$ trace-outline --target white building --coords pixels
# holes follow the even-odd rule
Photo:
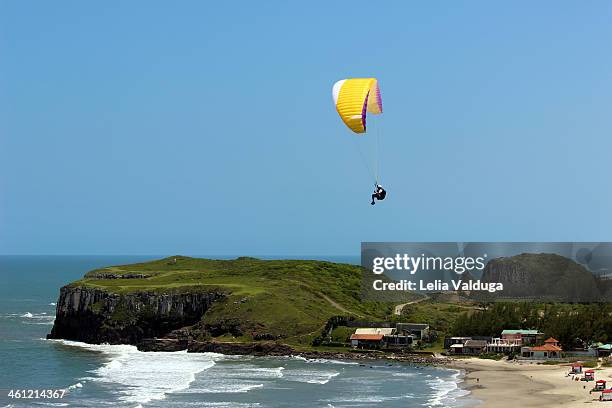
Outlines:
[[[498,338],[493,338],[491,342],[487,346],[487,352],[492,353],[509,353],[516,352],[520,351],[522,344],[522,340],[519,338],[512,339]]]
[[[545,341],[545,344],[541,346],[525,347],[521,347],[521,358],[531,359],[538,360],[544,360],[557,359],[561,358],[562,349],[559,345],[557,340],[551,337]]]

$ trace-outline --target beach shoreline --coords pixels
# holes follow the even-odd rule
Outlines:
[[[575,381],[568,374],[570,370],[569,364],[546,365],[523,361],[499,361],[474,358],[468,359],[456,359],[450,366],[464,371],[464,376],[458,385],[470,393],[465,396],[473,400],[480,401],[478,408],[501,408],[521,406],[526,407],[539,407],[543,408],[554,407],[572,408],[581,407],[586,403],[592,403],[599,404],[599,392],[588,393],[594,387],[594,382]],[[595,372],[595,378],[608,380],[612,379],[612,368],[597,368]]]
[[[555,407],[568,408],[583,407],[585,403],[599,404],[599,392],[588,392],[594,387],[595,382],[576,381],[574,377],[583,377],[569,375],[570,363],[542,364],[534,361],[516,360],[495,360],[476,358],[451,358],[424,354],[405,354],[340,352],[324,351],[296,351],[285,353],[280,349],[239,348],[235,342],[227,349],[216,349],[226,355],[245,355],[264,357],[296,357],[308,360],[328,360],[351,361],[363,366],[370,366],[377,361],[389,366],[398,364],[402,365],[427,366],[455,370],[459,373],[455,379],[459,392],[452,397],[461,407],[496,408],[514,408],[515,406],[549,408]],[[599,367],[595,369],[595,379],[603,379],[612,383],[612,367]],[[212,352],[201,349],[190,353],[197,354]],[[241,351],[241,354],[234,354],[229,351]]]
[[[390,353],[334,351],[294,350],[287,346],[272,342],[254,343],[206,343],[192,342],[191,347],[169,347],[161,341],[162,347],[138,349],[145,352],[174,351],[181,349],[194,354],[211,352],[228,355],[243,355],[276,357],[287,356],[300,357],[306,359],[325,359],[358,362],[362,365],[368,365],[375,361],[383,361],[387,364],[404,364],[420,366],[430,366],[457,370],[461,373],[457,378],[457,387],[466,393],[458,398],[462,406],[492,407],[499,408],[514,407],[518,404],[527,407],[564,407],[571,408],[582,407],[585,402],[599,404],[599,392],[588,393],[594,386],[595,382],[574,381],[570,375],[570,363],[548,364],[522,360],[493,360],[477,358],[452,358],[426,353]],[[595,369],[595,379],[602,379],[612,382],[612,368],[600,367]]]
[[[76,376],[71,383],[75,393],[74,398],[83,398],[83,391],[89,395],[97,391],[90,386],[90,381],[100,381],[131,387],[127,398],[148,397],[150,393],[148,381],[153,381],[158,399],[166,398],[165,394],[173,394],[172,400],[195,397],[200,392],[204,399],[214,393],[209,390],[223,390],[230,386],[232,390],[245,390],[258,389],[248,396],[249,403],[256,403],[259,398],[287,398],[278,394],[276,390],[287,390],[294,386],[301,393],[301,384],[306,384],[300,402],[312,405],[322,401],[323,405],[380,403],[384,406],[407,406],[397,405],[407,400],[420,406],[474,406],[463,400],[466,392],[459,387],[462,370],[436,365],[411,364],[405,361],[392,362],[386,359],[372,360],[341,360],[337,358],[325,358],[321,355],[314,356],[282,355],[223,355],[215,353],[159,352],[141,352],[132,345],[93,344],[64,340],[40,338],[40,341],[58,345],[57,350],[75,349],[93,351],[99,355],[96,362],[84,373],[85,377]],[[178,369],[153,373],[150,367],[167,366],[177,364],[195,375],[181,376]],[[154,380],[159,376],[172,379],[171,384],[178,381],[185,392],[171,388],[165,383]],[[231,391],[235,396],[225,396],[221,398],[236,398],[236,407],[245,400],[244,391]],[[210,369],[209,375],[197,376],[203,363],[206,370]],[[313,401],[313,387],[319,387]],[[125,375],[125,370],[134,374]]]

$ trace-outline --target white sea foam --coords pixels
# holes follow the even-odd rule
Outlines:
[[[332,402],[341,403],[358,403],[363,404],[368,403],[366,404],[382,403],[387,399],[382,396],[356,396],[358,397],[346,398],[335,398]]]
[[[27,312],[24,314],[20,315],[20,317],[30,319],[37,319],[48,320],[56,318],[52,315],[50,315],[45,312],[39,313],[35,313]]]
[[[33,324],[52,325],[56,319],[53,315],[49,315],[45,312],[39,313],[35,313],[27,312],[18,316],[26,320],[22,323],[29,324]]]
[[[327,400],[322,400],[322,402],[345,403],[353,403],[364,404],[383,403],[387,401],[393,401],[405,399],[412,399],[416,397],[412,394],[398,395],[390,395],[378,394],[374,391],[369,394],[360,390],[360,392],[353,393],[356,395],[343,397],[341,396],[333,399]]]
[[[346,365],[356,365],[360,364],[358,362],[350,361],[337,360],[327,359],[306,359],[306,362],[311,363],[331,364]]]
[[[339,360],[320,358],[306,358],[302,356],[298,355],[294,355],[289,357],[291,359],[303,361],[309,363],[333,364],[346,365],[357,365],[360,363],[353,361],[349,361]]]
[[[418,375],[417,373],[409,372],[397,372],[392,374],[393,377],[414,377]]]
[[[200,408],[254,408],[261,407],[260,403],[241,403],[232,401],[212,402],[201,401],[195,402],[191,402],[181,401],[183,402],[177,403],[177,407],[183,408],[188,406],[192,406]],[[175,405],[169,405],[172,407]]]
[[[188,395],[189,394],[227,394],[246,393],[252,390],[263,388],[265,384],[252,381],[243,381],[245,382],[235,383],[230,382],[226,383],[220,383],[216,382],[206,387],[191,387],[180,392]]]
[[[52,306],[56,306],[56,303],[55,302],[51,302],[47,305]]]
[[[334,371],[305,370],[297,370],[285,373],[285,379],[288,381],[300,382],[314,384],[319,384],[323,385],[328,383],[331,379],[339,375],[341,373]]]
[[[78,382],[78,383],[71,385],[66,389],[71,390],[79,388],[82,388],[83,386],[81,382]]]
[[[93,375],[80,379],[116,385],[118,398],[122,402],[138,404],[145,404],[150,401],[163,399],[169,393],[173,393],[188,388],[195,378],[196,374],[214,366],[216,360],[222,358],[220,354],[208,353],[199,353],[189,354],[185,351],[146,353],[138,351],[135,346],[127,345],[94,345],[78,342],[63,340],[51,340],[65,345],[82,348],[103,353],[108,361],[100,367],[89,372]]]
[[[229,359],[221,366],[216,366],[208,375],[199,377],[197,381],[189,388],[182,391],[180,393],[211,394],[216,394],[223,393],[228,394],[243,393],[262,388],[275,380],[283,378],[285,368],[281,366],[279,367],[260,367],[247,363],[229,363],[227,362],[236,359]]]
[[[322,387],[332,381],[342,389],[350,383],[352,391],[334,398],[318,400],[321,406],[361,404],[381,404],[418,399],[419,405],[433,408],[456,406],[460,402],[459,397],[468,393],[457,386],[461,380],[459,372],[440,372],[432,369],[422,373],[413,373],[409,370],[397,372],[395,366],[387,373],[383,370],[363,370],[333,365],[326,361],[320,361],[316,364],[303,364],[303,360],[291,362],[281,359],[256,359],[217,355],[180,352],[170,353],[143,353],[128,345],[96,345],[60,340],[54,340],[65,345],[100,352],[106,360],[100,367],[91,371],[88,377],[79,378],[79,382],[68,388],[76,392],[81,388],[88,389],[87,381],[109,384],[117,402],[131,407],[144,406],[150,401],[164,399],[166,395],[172,393],[175,397],[162,402],[170,408],[191,406],[191,402],[178,397],[183,394],[218,394],[213,398],[204,397],[194,406],[227,407],[249,407],[257,405],[241,404],[233,398],[254,399],[272,389],[297,389]],[[413,375],[424,382],[421,392],[407,395],[407,390],[389,395],[379,388],[381,381],[409,381]],[[214,402],[206,402],[207,398],[221,400]],[[355,371],[357,376],[350,375]]]
[[[458,387],[460,380],[461,371],[457,370],[450,379],[446,380],[438,377],[426,381],[433,391],[433,395],[427,400],[427,407],[445,407],[455,405],[457,399],[468,394],[469,392]]]
[[[283,378],[283,371],[285,368],[281,366],[272,368],[261,367],[247,366],[239,366],[236,368],[225,367],[228,371],[227,376],[231,376],[233,378],[267,378]]]

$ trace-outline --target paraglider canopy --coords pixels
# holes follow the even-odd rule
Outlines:
[[[366,132],[366,119],[367,113],[376,114],[382,113],[382,101],[377,79],[373,78],[352,78],[340,80],[333,85],[332,92],[337,111],[345,125],[354,132],[358,134]]]

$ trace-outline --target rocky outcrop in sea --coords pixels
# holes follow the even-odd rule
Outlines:
[[[90,343],[129,344],[137,344],[147,338],[164,337],[176,330],[198,323],[204,314],[213,303],[226,297],[225,293],[215,290],[209,292],[177,293],[137,292],[124,294],[110,293],[100,289],[67,285],[61,289],[56,308],[56,318],[51,332],[47,337],[53,339],[66,339]]]

